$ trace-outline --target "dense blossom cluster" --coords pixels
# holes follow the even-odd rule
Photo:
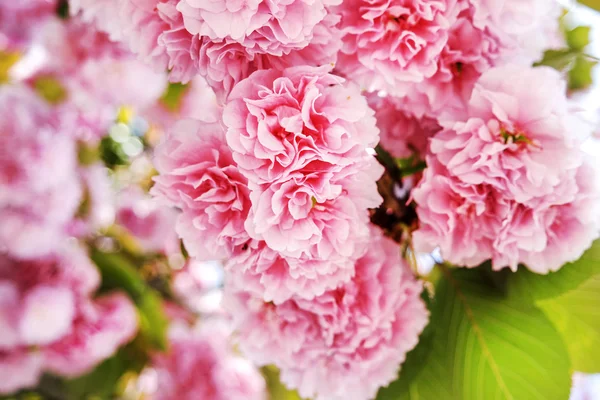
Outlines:
[[[600,232],[600,188],[596,183],[597,169],[580,149],[588,131],[568,99],[562,75],[546,67],[531,67],[547,49],[560,44],[557,3],[541,0],[38,0],[0,2],[0,56],[11,64],[0,63],[0,249],[0,377],[0,394],[35,386],[43,374],[71,377],[82,375],[125,345],[150,323],[122,292],[96,294],[101,278],[88,252],[121,251],[143,266],[123,274],[143,277],[131,289],[151,281],[153,290],[138,290],[135,300],[161,289],[201,315],[207,310],[195,300],[222,285],[220,274],[209,275],[209,265],[224,265],[224,300],[214,314],[227,315],[246,360],[233,352],[225,332],[207,325],[191,329],[192,316],[172,316],[166,351],[153,353],[141,380],[154,378],[155,388],[144,393],[152,399],[265,399],[265,382],[251,363],[279,367],[282,382],[304,397],[320,400],[369,400],[394,379],[429,320],[420,283],[405,256],[438,251],[447,262],[473,268],[490,259],[495,270],[523,266],[542,275],[580,257]],[[136,159],[126,173],[120,168],[122,153],[138,154],[153,146],[154,171],[133,179],[146,154]],[[374,217],[381,214],[393,221],[400,234]],[[405,221],[390,204],[409,211]]]
[[[220,324],[213,322],[212,326],[202,326],[190,327],[180,320],[176,320],[172,325],[169,332],[170,348],[168,352],[156,354],[147,373],[157,375],[155,393],[149,393],[148,398],[155,400],[170,400],[174,399],[189,400],[201,399],[220,400],[238,399],[257,400],[265,400],[265,381],[254,366],[247,360],[233,353],[227,340],[228,332]]]
[[[1,323],[0,366],[4,378],[0,384],[0,392],[11,392],[24,387],[34,386],[44,371],[67,376],[77,376],[92,369],[96,364],[114,353],[117,348],[131,339],[137,330],[137,319],[135,310],[129,299],[119,293],[110,294],[95,298],[90,297],[100,284],[98,272],[83,250],[75,246],[60,247],[45,255],[29,259],[19,259],[0,254],[0,319]]]

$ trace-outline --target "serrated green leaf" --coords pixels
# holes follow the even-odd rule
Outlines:
[[[276,367],[272,366],[267,366],[262,368],[262,373],[266,381],[268,391],[270,400],[303,400],[296,391],[290,390],[281,383],[279,376],[279,371]]]
[[[588,87],[593,83],[592,74],[593,67],[597,64],[597,62],[589,59],[584,55],[578,55],[576,58],[572,68],[570,69],[569,74],[569,88],[572,90],[579,90],[584,89]]]
[[[549,50],[545,51],[543,58],[539,62],[535,63],[535,66],[547,66],[555,69],[559,71],[565,71],[571,67],[574,63],[577,56],[577,52],[575,52],[570,49],[560,49],[558,50]]]
[[[140,337],[152,347],[162,350],[166,349],[167,345],[166,333],[168,325],[168,321],[164,313],[161,297],[157,292],[148,286],[133,264],[117,253],[108,253],[92,250],[91,258],[99,268],[102,278],[101,290],[110,290],[117,289],[124,290],[134,302],[138,310],[140,321]]]
[[[531,272],[522,266],[517,273],[511,276],[509,284],[512,291],[524,301],[527,299],[535,301],[556,297],[575,289],[591,278],[600,274],[600,240],[594,243],[591,248],[586,251],[580,259],[572,263],[568,263],[556,272],[550,273],[547,275],[541,275]]]
[[[567,45],[572,49],[578,51],[582,51],[590,42],[590,32],[591,28],[588,26],[579,26],[575,28],[566,32],[566,37]]]
[[[587,281],[579,287],[559,297],[545,300],[539,302],[540,307],[562,335],[568,348],[572,364],[574,370],[589,373],[600,373],[600,275],[597,276]]]

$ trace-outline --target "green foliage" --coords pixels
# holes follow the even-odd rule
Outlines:
[[[578,0],[578,2],[587,6],[593,9],[600,11],[600,0]]]
[[[117,142],[109,136],[105,136],[101,141],[99,147],[100,157],[107,167],[112,168],[116,166],[123,165],[127,165],[129,162],[129,158],[122,148],[121,144]]]
[[[279,372],[277,368],[273,366],[266,366],[268,367],[263,367],[261,371],[264,377],[266,382],[270,400],[301,400],[301,397],[294,391],[287,389],[281,382],[279,376]]]
[[[532,400],[560,400],[568,398],[571,384],[570,379],[571,371],[568,352],[561,336],[545,313],[531,302],[524,301],[513,292],[503,288],[511,283],[509,279],[490,279],[490,272],[487,268],[451,270],[441,266],[444,274],[436,289],[436,299],[432,310],[431,323],[433,331],[430,354],[425,357],[416,349],[411,353],[405,367],[406,371],[421,360],[426,365],[413,377],[403,378],[402,372],[399,380],[380,392],[377,400],[402,400],[406,399],[435,400],[525,399]]]
[[[590,373],[600,373],[600,275],[598,275],[583,284],[577,289],[558,297],[541,301],[539,305],[561,334],[567,345],[572,364],[573,370]]]
[[[178,83],[170,83],[167,88],[160,100],[163,106],[168,110],[172,112],[176,112],[179,111],[184,96],[189,89],[189,85]]]
[[[524,268],[520,268],[518,272],[511,277],[510,286],[510,290],[515,292],[524,301],[527,299],[535,301],[554,298],[576,289],[591,278],[600,275],[600,241],[596,241],[589,250],[585,252],[581,258],[575,262],[567,264],[556,272],[550,273],[545,276],[538,275]]]
[[[126,258],[116,253],[107,253],[96,250],[92,250],[92,259],[99,268],[102,278],[102,285],[101,290],[109,290],[120,289],[126,292],[136,304],[140,320],[140,331],[139,336],[141,340],[152,348],[163,350],[167,347],[166,333],[168,322],[163,310],[161,297],[157,292],[148,286],[133,264]]]
[[[578,26],[571,30],[565,29],[564,32],[567,48],[556,50],[552,49],[545,52],[542,60],[535,64],[537,66],[548,66],[560,71],[567,73],[569,88],[571,90],[578,90],[587,88],[593,83],[592,76],[593,67],[597,64],[597,60],[585,53],[585,49],[590,42],[590,32],[591,28],[588,26]]]
[[[55,105],[60,104],[67,100],[68,95],[67,91],[59,80],[53,77],[49,76],[42,76],[37,78],[36,78],[33,84],[35,91],[50,104]]]

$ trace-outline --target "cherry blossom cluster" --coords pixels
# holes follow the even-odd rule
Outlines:
[[[495,270],[520,265],[542,275],[580,257],[600,232],[600,187],[594,183],[597,170],[581,149],[588,130],[567,98],[563,76],[547,67],[531,67],[547,49],[560,45],[558,4],[537,0],[69,0],[69,19],[56,17],[56,0],[37,0],[29,5],[0,5],[0,48],[7,53],[42,47],[46,60],[0,91],[0,184],[0,294],[0,371],[20,371],[19,380],[0,382],[0,393],[33,385],[44,371],[72,377],[86,371],[134,335],[137,321],[132,306],[120,293],[92,299],[99,278],[84,251],[74,243],[107,222],[97,206],[112,202],[103,198],[107,172],[98,164],[81,161],[81,147],[98,144],[125,106],[163,133],[154,151],[153,202],[138,187],[122,190],[110,217],[147,252],[179,255],[181,239],[187,257],[174,288],[182,291],[195,264],[217,260],[225,265],[223,311],[230,315],[242,352],[259,366],[276,365],[285,385],[314,400],[368,400],[395,378],[428,322],[429,314],[421,296],[423,286],[404,256],[439,250],[445,260],[458,266],[475,267],[490,259]],[[156,375],[160,389],[151,398],[264,399],[264,382],[250,364],[234,356],[222,333],[181,325],[178,320],[171,326],[169,352],[153,356],[149,373]],[[403,224],[399,237],[371,222],[378,207],[388,214],[389,197],[414,211],[415,220]],[[175,111],[166,109],[160,97],[174,84],[185,84]],[[404,182],[389,171],[406,167],[424,166]],[[391,191],[381,188],[395,178]],[[48,330],[37,328],[51,318]],[[50,85],[59,91],[43,92]],[[23,20],[30,29],[18,28]]]

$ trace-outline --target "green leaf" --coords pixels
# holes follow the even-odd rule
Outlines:
[[[109,400],[115,398],[117,385],[121,377],[128,369],[128,365],[122,352],[120,352],[98,365],[91,373],[66,382],[66,389],[69,394],[68,399],[86,399],[91,397]]]
[[[176,83],[169,83],[167,89],[163,95],[160,100],[164,107],[168,110],[172,112],[177,112],[180,108],[184,97],[187,92],[190,88],[190,86],[186,84]]]
[[[594,243],[591,248],[586,251],[580,259],[572,263],[568,263],[556,272],[550,273],[547,275],[541,275],[531,272],[522,266],[517,273],[510,277],[510,289],[524,300],[527,298],[534,301],[556,297],[575,289],[591,278],[600,274],[600,240]]]
[[[590,43],[590,33],[591,27],[587,26],[579,26],[575,28],[566,32],[566,38],[567,44],[570,48],[574,50],[581,51]]]
[[[457,399],[464,400],[496,399],[529,400],[568,399],[571,383],[568,353],[560,335],[543,312],[532,304],[523,303],[520,299],[506,295],[492,286],[482,283],[480,271],[462,269],[452,272],[446,269],[445,276],[438,289],[437,300],[443,306],[437,332],[446,332],[442,336],[444,354],[435,354],[431,356],[445,359],[448,373],[452,374],[453,390]]]
[[[569,72],[569,88],[572,90],[577,90],[584,89],[590,86],[593,82],[592,75],[592,71],[593,67],[597,64],[597,62],[589,59],[584,55],[580,55],[575,59],[575,63]]]
[[[571,383],[571,372],[567,350],[560,335],[545,314],[531,302],[523,302],[509,292],[505,293],[503,281],[490,280],[485,269],[468,270],[460,269],[452,271],[443,266],[444,276],[437,288],[435,301],[437,305],[432,312],[431,325],[435,327],[431,353],[422,361],[426,364],[411,381],[402,382],[402,373],[400,380],[381,391],[378,400],[458,400],[505,399],[516,400],[561,400],[568,399]],[[409,359],[403,369],[412,368],[418,360]]]
[[[600,0],[578,0],[578,2],[596,10],[600,11]]]
[[[379,390],[376,400],[407,400],[430,399],[444,399],[451,400],[455,397],[451,393],[451,385],[450,376],[447,372],[442,359],[431,354],[439,355],[444,353],[443,344],[440,339],[444,333],[436,335],[437,321],[441,318],[435,313],[438,309],[435,302],[431,319],[433,322],[428,325],[420,336],[418,345],[408,353],[405,361],[402,365],[399,374],[399,378],[386,387]]]
[[[559,71],[565,71],[570,68],[573,64],[578,54],[570,49],[561,49],[559,50],[549,50],[545,51],[544,55],[541,61],[535,63],[535,66],[548,66],[555,69]]]
[[[285,387],[281,382],[279,376],[279,371],[276,367],[272,366],[267,366],[262,368],[262,373],[265,378],[269,395],[270,400],[301,400],[301,398],[296,391],[290,390]]]
[[[567,345],[572,364],[574,370],[589,373],[600,373],[600,275],[597,275],[576,289],[556,298],[541,301],[539,305],[562,335]]]
[[[140,335],[144,341],[154,348],[165,350],[167,346],[166,334],[168,322],[163,310],[161,297],[157,292],[148,286],[133,264],[127,259],[116,253],[107,253],[97,250],[93,250],[91,256],[98,267],[102,277],[102,290],[120,289],[125,291],[136,304],[140,319]]]

